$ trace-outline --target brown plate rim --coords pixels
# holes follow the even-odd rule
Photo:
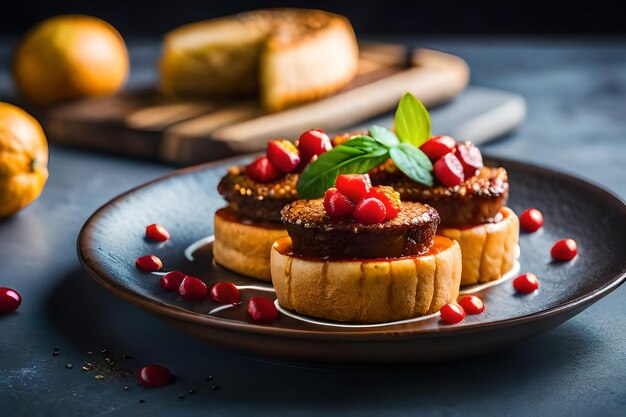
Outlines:
[[[344,332],[339,331],[327,332],[316,330],[304,330],[266,326],[223,319],[205,314],[198,313],[145,297],[130,290],[119,283],[117,279],[90,264],[86,255],[90,247],[87,242],[89,238],[89,228],[109,207],[126,198],[139,190],[169,179],[217,167],[228,166],[233,161],[239,161],[249,155],[241,155],[233,157],[183,168],[141,184],[115,197],[96,210],[85,222],[79,233],[77,241],[77,250],[79,261],[96,282],[117,296],[150,312],[176,320],[234,331],[244,331],[269,336],[300,338],[317,338],[322,337],[339,341],[366,340],[385,340],[392,336],[396,338],[411,338],[445,336],[493,330],[530,323],[562,314],[604,297],[621,285],[626,279],[626,263],[622,266],[621,273],[606,280],[604,285],[591,292],[586,293],[577,298],[541,311],[521,316],[484,323],[473,323],[458,327],[452,326],[426,330],[387,328],[375,328],[358,331],[353,330]],[[486,161],[520,168],[533,171],[541,175],[547,175],[574,182],[606,200],[610,204],[619,206],[626,217],[626,201],[601,185],[577,176],[517,160],[485,155]]]

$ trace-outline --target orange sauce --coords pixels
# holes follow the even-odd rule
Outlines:
[[[239,223],[244,225],[248,225],[268,229],[272,229],[277,230],[284,229],[284,225],[282,223],[260,222],[245,219],[241,218],[231,211],[224,208],[216,210],[216,215],[227,221]]]
[[[319,258],[306,256],[301,255],[293,252],[292,242],[290,237],[286,236],[280,238],[274,242],[273,249],[282,255],[287,256],[294,257],[306,260],[321,262],[327,261],[340,262],[376,262],[393,261],[409,259],[413,259],[417,257],[435,255],[449,248],[452,244],[452,240],[442,236],[436,235],[434,238],[434,243],[428,251],[421,255],[413,255],[394,258],[382,258],[360,259],[356,258],[342,259],[337,259],[330,257]]]

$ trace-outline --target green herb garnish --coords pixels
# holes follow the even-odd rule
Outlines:
[[[406,93],[400,101],[395,114],[396,133],[382,126],[372,126],[369,130],[370,136],[363,135],[357,136],[321,155],[303,171],[299,178],[297,186],[300,197],[305,199],[322,197],[327,189],[334,185],[338,175],[343,174],[362,174],[379,165],[391,158],[399,169],[410,178],[415,181],[428,186],[433,186],[432,164],[427,156],[419,149],[420,145],[430,138],[430,118],[428,112],[421,102],[410,93]]]

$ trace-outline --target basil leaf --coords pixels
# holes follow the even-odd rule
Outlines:
[[[396,111],[394,120],[396,133],[401,142],[406,143],[410,143],[416,147],[420,146],[430,138],[431,134],[431,130],[430,117],[428,112],[424,106],[416,97],[409,93],[405,93],[399,103]]]
[[[384,162],[389,158],[388,148],[367,136],[358,136],[322,154],[312,163],[308,165],[300,175],[297,185],[299,196],[306,199],[322,197],[327,189],[335,185],[338,174],[362,174]]]
[[[433,169],[432,164],[426,155],[420,150],[409,144],[403,143],[395,147],[391,148],[389,151],[389,155],[397,167],[411,179],[427,186],[432,186],[434,182],[432,174]]]
[[[382,126],[375,125],[369,128],[369,132],[372,138],[378,142],[388,147],[392,147],[398,145],[400,142],[396,135],[390,130]]]

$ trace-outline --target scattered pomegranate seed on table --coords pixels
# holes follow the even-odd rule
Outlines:
[[[551,250],[551,255],[553,259],[561,261],[568,261],[572,259],[577,256],[578,251],[576,242],[572,238],[558,240],[553,246]]]
[[[528,232],[534,232],[543,226],[544,220],[542,212],[535,208],[528,208],[520,214],[519,218],[522,229]]]
[[[185,276],[180,285],[178,291],[181,296],[186,300],[190,301],[194,301],[201,300],[207,297],[208,293],[208,289],[206,284],[198,278],[190,276]]]
[[[481,313],[485,311],[485,306],[483,302],[478,296],[466,296],[460,299],[458,303],[463,309],[466,313],[472,315]]]
[[[10,288],[4,287],[0,287],[0,313],[5,313],[14,311],[18,309],[22,302],[22,298],[20,294],[16,291]]]
[[[471,142],[466,141],[458,145],[457,150],[457,157],[463,167],[464,174],[465,178],[469,178],[476,175],[477,171],[484,166],[481,153],[479,149]]]
[[[458,158],[453,153],[448,153],[438,160],[433,165],[435,177],[445,186],[449,187],[457,185],[464,181],[464,170]]]
[[[269,141],[266,153],[269,160],[277,169],[284,173],[290,173],[300,164],[301,160],[299,151],[293,143],[283,139]]]
[[[153,255],[148,255],[137,258],[135,263],[137,268],[143,271],[148,272],[153,272],[157,271],[161,269],[163,265],[161,260],[157,257]]]
[[[174,382],[174,377],[172,373],[166,368],[162,366],[158,365],[148,365],[139,369],[137,375],[139,380],[141,384],[147,387],[161,387],[170,384]]]
[[[455,324],[460,322],[466,317],[466,313],[462,307],[458,304],[453,302],[454,303],[449,303],[440,308],[440,312],[441,318],[445,323],[450,324]]]
[[[273,181],[277,179],[283,175],[280,170],[273,165],[267,156],[263,156],[256,159],[256,160],[246,167],[246,174],[252,179],[259,182],[269,182]]]
[[[431,161],[436,161],[448,153],[454,152],[456,148],[456,141],[452,138],[448,136],[434,136],[420,146],[420,150],[426,154]]]
[[[539,288],[539,282],[536,276],[532,273],[526,273],[516,277],[513,281],[513,286],[515,290],[519,292],[528,294],[533,292]]]
[[[232,304],[238,304],[241,300],[241,295],[239,289],[233,284],[229,282],[218,282],[211,287],[209,295],[211,299],[215,302],[219,303]]]
[[[169,291],[178,292],[179,287],[183,280],[187,275],[179,271],[173,271],[163,275],[160,279],[160,283],[163,288]]]
[[[278,319],[279,313],[273,301],[269,299],[262,297],[253,297],[249,299],[247,309],[249,315],[254,321],[265,322],[270,322]]]
[[[361,200],[355,207],[353,214],[353,218],[358,222],[367,225],[379,223],[383,222],[386,217],[386,210],[384,204],[376,198],[371,197]]]
[[[354,209],[354,205],[346,196],[342,194],[335,188],[330,188],[325,192],[324,201],[324,207],[326,212],[331,219],[336,219],[348,216],[352,213]]]
[[[170,238],[170,234],[167,229],[163,226],[155,223],[150,225],[146,227],[146,236],[147,238],[158,242],[162,242],[166,241]]]
[[[335,184],[335,188],[342,194],[355,204],[357,204],[362,200],[369,196],[371,185],[371,181],[368,174],[344,174],[337,177]]]

